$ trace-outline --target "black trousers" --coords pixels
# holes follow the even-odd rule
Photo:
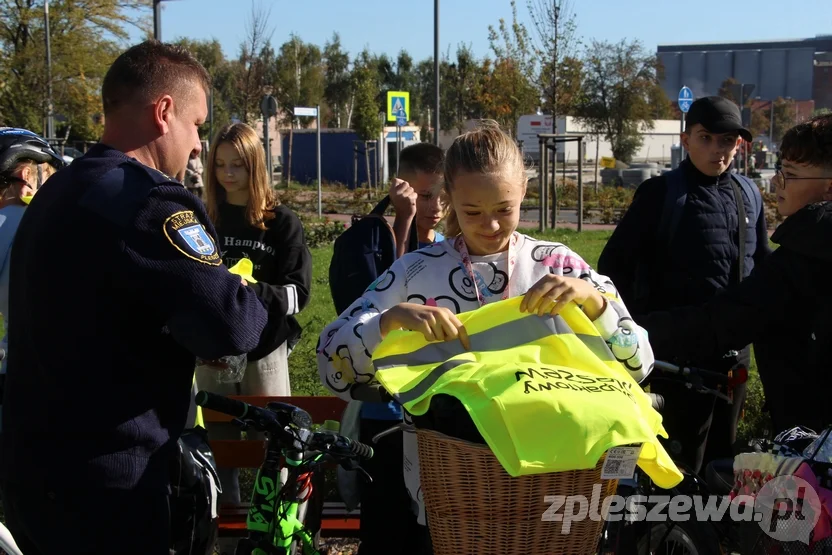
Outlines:
[[[133,491],[68,489],[59,490],[29,480],[18,483],[9,481],[2,484],[2,494],[6,525],[24,555],[111,555],[115,553],[122,555],[170,555],[170,513],[167,494],[150,494]]]
[[[373,479],[372,484],[362,480],[360,489],[361,503],[361,514],[359,555],[432,555],[429,533],[426,527],[418,524],[416,515],[411,506],[412,502],[405,485],[403,470],[403,441],[402,432],[396,432],[382,438],[378,444],[372,444],[372,436],[395,425],[397,421],[362,419],[360,426],[361,441],[373,447],[375,456],[361,465]]]
[[[663,394],[665,401],[665,407],[662,413],[664,427],[669,436],[669,440],[662,440],[672,458],[683,462],[699,474],[707,463],[717,459],[732,458],[735,454],[738,423],[746,396],[746,384],[742,384],[734,388],[732,405],[711,395],[706,395],[689,390],[679,383],[664,381],[650,383],[651,392]]]

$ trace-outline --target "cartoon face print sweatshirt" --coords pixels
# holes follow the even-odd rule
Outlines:
[[[352,400],[351,389],[354,384],[376,383],[371,355],[381,342],[380,322],[381,314],[398,304],[406,302],[446,307],[457,314],[478,309],[479,302],[462,263],[462,257],[454,247],[453,238],[405,255],[394,263],[379,279],[336,320],[324,329],[319,340],[317,356],[320,378],[329,389],[344,400]],[[645,331],[634,323],[611,281],[593,270],[580,256],[562,244],[542,241],[520,234],[516,247],[515,266],[508,284],[508,253],[471,257],[474,273],[486,303],[498,302],[508,285],[511,297],[523,295],[545,275],[551,274],[584,279],[606,294],[607,307],[593,323],[619,359],[638,382],[652,369],[653,355]],[[408,491],[419,507],[419,522],[424,524],[424,506],[419,485],[419,473],[415,433],[406,432],[404,439],[404,470]],[[334,353],[341,362],[336,365],[333,361]],[[410,421],[405,411],[405,423]],[[343,366],[345,360],[349,368]]]

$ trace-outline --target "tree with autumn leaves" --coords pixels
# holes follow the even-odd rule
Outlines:
[[[52,0],[50,7],[51,63],[53,110],[58,130],[71,130],[74,136],[95,137],[102,131],[100,89],[105,73],[121,49],[120,44],[127,39],[129,27],[136,27],[148,31],[149,18],[135,19],[134,12],[148,3],[142,0]],[[44,9],[42,0],[0,0],[0,123],[43,131],[45,123],[47,91]]]
[[[432,59],[416,60],[404,50],[394,55],[344,51],[337,32],[323,45],[310,44],[295,34],[276,44],[269,11],[255,6],[247,23],[246,34],[235,57],[228,57],[216,40],[177,39],[192,51],[212,75],[213,129],[237,119],[253,124],[258,120],[260,99],[268,92],[278,98],[280,125],[292,128],[308,124],[292,116],[292,107],[321,105],[323,125],[330,127],[374,129],[379,112],[386,111],[386,92],[393,89],[411,92],[410,123],[422,127],[422,140],[430,140],[435,83]],[[463,131],[469,119],[495,119],[513,134],[520,116],[538,111],[549,112],[556,95],[558,115],[585,115],[599,77],[591,50],[582,51],[568,0],[556,0],[557,14],[549,0],[525,0],[532,24],[529,28],[521,21],[515,0],[510,1],[511,18],[482,31],[489,34],[490,53],[479,59],[468,45],[458,44],[452,55],[450,48],[440,59],[440,118],[443,129]],[[54,114],[59,135],[78,140],[97,140],[101,131],[100,82],[115,57],[128,46],[128,28],[137,27],[150,36],[150,3],[146,0],[51,0]],[[46,79],[43,28],[43,0],[0,0],[0,48],[0,124],[44,129]],[[631,97],[647,99],[636,109],[618,109],[617,105],[608,106],[613,112],[604,132],[612,137],[632,129],[632,121],[646,122],[668,110],[669,102],[657,88],[655,70],[630,83],[643,89]],[[650,68],[656,56],[640,53]],[[209,138],[209,123],[199,130],[203,138]],[[604,79],[617,78],[611,64],[601,68],[613,72]],[[369,88],[375,91],[370,105]],[[553,78],[557,62],[557,83]],[[625,144],[626,134],[617,143]]]
[[[646,53],[639,41],[623,40],[617,43],[602,41],[592,41],[586,52],[584,75],[575,110],[577,116],[592,133],[602,135],[610,142],[613,155],[616,159],[629,162],[641,146],[644,131],[652,129],[654,120],[668,116],[670,111],[669,103],[658,81],[659,66],[655,55]]]

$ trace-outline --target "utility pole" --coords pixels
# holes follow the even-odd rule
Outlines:
[[[440,118],[439,114],[440,108],[440,73],[439,50],[439,0],[434,0],[434,71],[435,85],[434,130],[434,144],[438,146],[440,144],[439,140],[440,128]]]
[[[161,4],[162,0],[153,0],[153,12],[154,34],[154,38],[159,41],[161,41],[161,35],[162,37],[161,28]]]
[[[45,134],[47,139],[55,139],[53,106],[52,76],[51,53],[51,41],[49,19],[49,0],[44,0],[45,35],[46,60],[47,70],[47,87],[46,110],[46,127]]]
[[[552,134],[557,134],[558,128],[557,117],[558,119],[557,102],[558,57],[559,27],[559,11],[558,0],[553,0],[554,38],[553,68],[552,119]],[[552,211],[552,228],[556,227],[557,197],[557,189],[556,174],[558,150],[558,141],[553,141],[552,148],[553,152],[552,165],[552,185],[553,193],[551,197],[553,202]]]
[[[554,45],[553,68],[553,83],[552,106],[553,128],[552,133],[557,134],[557,91],[558,69],[558,53],[559,31],[559,11],[558,0],[553,0],[554,34]]]

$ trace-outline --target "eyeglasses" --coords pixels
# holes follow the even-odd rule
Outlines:
[[[783,189],[785,189],[788,181],[807,180],[824,179],[824,177],[792,177],[786,178],[785,174],[784,174],[782,169],[778,167],[776,170],[775,177],[782,185]]]

